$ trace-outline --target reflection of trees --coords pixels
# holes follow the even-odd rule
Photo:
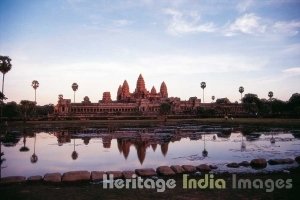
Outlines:
[[[88,145],[91,138],[92,137],[83,137],[82,139],[85,145]]]
[[[225,129],[221,131],[222,132],[217,133],[217,136],[221,138],[230,138],[231,134],[231,129]]]
[[[243,139],[244,136],[241,134],[242,139],[241,142],[241,150],[242,152],[246,150],[246,145]]]
[[[72,159],[75,160],[78,158],[78,154],[75,150],[75,138],[73,139],[74,141],[74,149],[71,155]]]
[[[271,145],[272,144],[275,144],[275,138],[273,136],[273,132],[272,134],[271,132],[272,136],[270,140]]]
[[[2,135],[1,139],[4,146],[7,147],[15,146],[20,140],[21,138],[21,134],[18,132],[7,132],[6,134]]]
[[[70,143],[71,141],[71,136],[68,131],[60,131],[58,132],[54,132],[54,135],[57,137],[58,145],[61,146],[65,143]]]
[[[2,159],[2,156],[4,156],[4,151],[3,153],[0,149],[1,153],[0,151],[0,159],[1,157],[0,162],[0,180],[2,177],[2,169],[6,168],[2,166],[2,165],[6,159],[3,157]],[[0,146],[2,145],[1,143]]]
[[[22,147],[18,150],[21,152],[25,152],[29,151],[29,149],[26,145],[26,137],[27,137],[25,129],[23,131],[23,147]]]
[[[242,135],[247,138],[245,139],[248,141],[253,141],[259,139],[259,138],[261,134],[256,132],[257,130],[254,128],[245,128],[241,130]]]
[[[205,133],[203,134],[204,138],[203,136],[204,146],[204,150],[202,151],[202,155],[203,157],[207,157],[208,155],[208,151],[206,149],[206,144]]]
[[[251,135],[247,135],[246,138],[247,141],[253,141],[258,140],[261,134],[257,133],[252,133]]]
[[[38,161],[38,157],[35,153],[36,139],[36,134],[34,134],[34,152],[30,159],[31,163],[36,163]]]
[[[296,138],[300,138],[300,131],[293,130],[292,133],[292,135]]]
[[[202,135],[200,134],[193,134],[189,136],[190,140],[195,140],[196,141],[200,139],[202,139]]]
[[[1,128],[0,133],[0,180],[2,177],[2,169],[6,167],[3,167],[2,165],[6,159],[2,156],[4,156],[4,152],[2,152],[2,145],[3,135],[6,135],[7,131],[6,128],[4,132],[4,128],[0,127]]]

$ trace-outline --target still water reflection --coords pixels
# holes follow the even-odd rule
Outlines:
[[[2,143],[2,149],[5,159],[2,164],[2,177],[17,175],[29,176],[34,175],[41,175],[51,172],[63,172],[75,170],[86,170],[90,171],[97,170],[131,170],[143,167],[156,167],[162,165],[188,164],[197,165],[204,163],[215,164],[219,166],[219,170],[225,169],[225,164],[229,162],[240,162],[245,160],[249,161],[254,158],[261,157],[268,159],[273,158],[279,158],[294,157],[300,154],[300,141],[297,134],[289,130],[277,129],[259,130],[254,128],[250,129],[234,128],[226,128],[218,126],[190,125],[137,128],[129,128],[123,127],[112,131],[106,128],[59,129],[49,131],[37,130],[10,131],[5,134]],[[250,169],[239,169],[245,171]]]

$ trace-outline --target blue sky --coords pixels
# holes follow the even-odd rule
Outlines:
[[[143,74],[148,91],[154,85],[158,91],[162,81],[166,82],[170,96],[177,96],[184,100],[192,96],[202,97],[200,82],[205,81],[207,85],[205,92],[205,102],[209,102],[212,95],[218,98],[227,97],[232,101],[239,100],[238,86],[244,86],[246,93],[255,93],[261,98],[267,98],[268,91],[273,91],[275,97],[286,101],[294,93],[300,91],[300,0],[182,0],[119,0],[44,0],[0,0],[0,54],[11,56],[13,65],[12,70],[6,75],[5,91],[8,101],[34,100],[34,92],[30,82],[36,79],[41,84],[36,93],[38,104],[56,103],[58,94],[63,94],[65,98],[72,98],[73,93],[71,86],[73,82],[77,82],[79,86],[76,97],[77,101],[88,95],[93,102],[100,100],[103,92],[110,91],[114,100],[119,85],[126,79],[132,92],[139,74]]]

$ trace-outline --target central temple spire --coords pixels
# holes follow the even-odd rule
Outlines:
[[[140,93],[138,92],[144,92],[145,90],[145,82],[143,77],[142,74],[140,74],[137,81],[136,88],[136,92]]]
[[[138,77],[136,82],[136,86],[135,90],[131,93],[130,92],[128,83],[125,79],[123,83],[123,84],[119,86],[117,93],[117,101],[122,102],[136,102],[141,100],[142,99],[146,99],[150,101],[159,101],[160,99],[164,99],[164,100],[168,98],[168,93],[166,84],[163,81],[160,87],[160,88],[159,92],[154,86],[148,91],[145,85],[145,81],[142,74],[140,73]]]

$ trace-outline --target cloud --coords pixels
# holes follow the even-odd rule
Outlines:
[[[244,1],[240,1],[237,6],[236,8],[239,12],[243,12],[247,11],[250,7],[254,5],[254,1],[252,0],[242,0]]]
[[[247,13],[242,16],[238,17],[233,23],[230,23],[224,26],[223,30],[223,34],[226,36],[234,36],[240,34],[246,34],[250,35],[261,36],[263,35],[270,36],[291,37],[296,35],[299,33],[300,25],[300,21],[298,20],[286,21],[276,21],[269,19],[264,19],[257,15],[253,13]]]
[[[172,9],[164,9],[164,14],[171,16],[171,18],[167,25],[167,31],[169,34],[176,35],[203,33],[203,32],[210,33],[219,33],[225,36],[229,37],[239,35],[241,34],[257,36],[270,36],[291,37],[299,34],[300,25],[300,21],[295,20],[289,21],[274,21],[270,19],[265,19],[259,16],[254,13],[246,13],[239,17],[238,17],[232,22],[219,27],[218,27],[212,22],[203,22],[197,12],[182,12],[178,10]]]
[[[296,44],[291,44],[282,49],[281,53],[282,52],[285,55],[292,56],[297,55],[295,56],[300,56],[300,43],[294,43]]]
[[[166,75],[171,74],[175,74],[180,76],[183,74],[210,73],[246,72],[257,71],[261,70],[267,63],[267,60],[259,58],[251,58],[246,56],[221,54],[217,55],[200,55],[194,56],[192,55],[186,56],[175,54],[166,54],[168,55],[163,55],[141,56],[126,62],[124,61],[108,61],[96,60],[84,62],[77,62],[65,64],[58,63],[45,65],[44,66],[48,76],[57,76],[56,71],[59,69],[62,75],[66,74],[71,77],[81,77],[87,74],[91,77],[95,76],[99,76],[99,74],[106,75],[113,74],[117,71],[121,74],[125,73],[134,74],[141,72],[148,74],[157,74],[157,73]],[[67,73],[72,69],[72,73]]]
[[[225,36],[231,36],[235,35],[239,33],[254,35],[258,35],[266,32],[267,25],[263,23],[261,18],[253,13],[247,13],[249,14],[244,14],[244,15],[238,18],[231,24],[229,26],[226,31],[226,28],[225,31]]]
[[[267,76],[258,79],[254,82],[267,83],[271,83],[283,81],[289,81],[292,77],[296,77],[300,75],[300,67],[290,67],[292,68],[287,68],[281,71],[281,73],[276,73],[275,75]]]
[[[292,68],[288,68],[282,71],[284,74],[290,77],[291,76],[296,76],[300,75],[300,67],[294,67]]]
[[[131,21],[124,19],[119,19],[117,20],[113,20],[113,25],[117,27],[122,27],[132,24],[132,21]]]
[[[164,13],[171,16],[171,19],[168,24],[167,31],[169,33],[173,35],[177,35],[184,34],[193,33],[210,32],[214,32],[217,30],[216,29],[215,25],[211,22],[205,23],[201,23],[200,18],[200,16],[195,12],[190,12],[186,14],[183,13],[177,10],[171,9],[166,9],[165,8]]]
[[[279,21],[275,23],[274,22],[273,28],[275,33],[278,33],[283,34],[289,36],[294,36],[298,34],[299,33],[300,25],[300,21],[288,21],[290,22],[283,21]]]
[[[161,74],[179,74],[177,75],[185,74],[208,73],[216,73],[239,72],[244,71],[242,72],[258,71],[266,65],[267,61],[259,58],[255,59],[244,56],[234,55],[205,55],[189,56],[175,55],[165,55],[159,56],[145,57],[138,59],[137,64],[138,66],[142,66],[148,71],[147,73],[159,72]]]

